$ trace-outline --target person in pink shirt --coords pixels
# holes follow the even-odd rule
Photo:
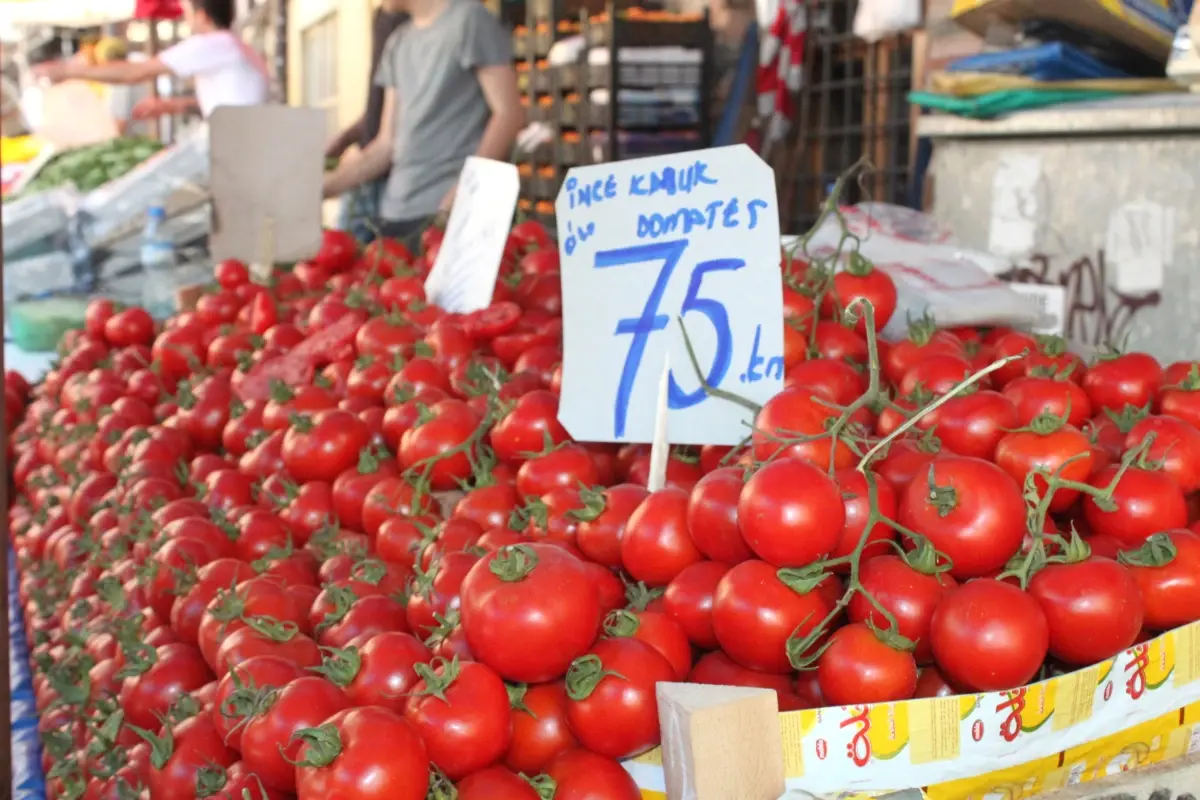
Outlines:
[[[191,80],[194,86],[194,97],[147,98],[134,107],[134,118],[143,119],[159,115],[183,113],[196,107],[206,119],[217,107],[259,105],[268,101],[270,84],[269,73],[263,58],[231,31],[234,12],[233,0],[184,0],[185,19],[191,32],[189,37],[155,56],[141,61],[117,61],[95,65],[71,61],[58,61],[39,64],[32,68],[35,74],[55,82],[74,79],[114,84],[133,84],[153,81],[161,76],[168,75]]]

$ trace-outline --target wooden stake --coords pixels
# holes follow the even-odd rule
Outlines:
[[[275,253],[275,222],[273,217],[267,216],[264,221],[262,241],[263,245],[263,260],[251,266],[251,275],[254,281],[265,286],[270,280],[274,263]]]

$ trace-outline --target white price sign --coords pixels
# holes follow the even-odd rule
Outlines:
[[[669,359],[667,431],[670,443],[736,445],[749,433],[752,413],[740,404],[707,395],[696,376],[682,333],[685,325],[700,368],[709,385],[763,404],[783,387],[783,335],[778,206],[773,171],[748,146],[740,145],[571,169],[556,200],[556,213],[563,285],[564,355],[559,420],[580,441],[650,442],[654,435],[656,396],[663,363]]]
[[[493,293],[519,194],[518,168],[513,164],[472,156],[467,158],[461,174],[443,241],[425,284],[426,297],[432,303],[452,313],[469,313],[491,305]]]

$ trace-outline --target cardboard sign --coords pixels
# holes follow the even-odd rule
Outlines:
[[[268,252],[273,263],[290,263],[311,258],[318,252],[322,238],[322,196],[326,118],[324,110],[268,105],[253,107],[223,107],[215,110],[210,119],[210,189],[212,196],[212,227],[210,249],[214,260],[236,259],[249,263],[261,263]]]
[[[512,164],[472,156],[468,157],[462,170],[443,241],[425,284],[426,298],[431,303],[453,313],[468,313],[489,307],[515,210],[519,191],[518,168]]]
[[[750,432],[751,413],[740,404],[708,395],[700,384],[685,345],[683,325],[694,348],[699,367],[709,385],[762,404],[783,386],[783,334],[778,211],[773,171],[748,146],[734,146],[571,169],[556,201],[556,211],[563,283],[564,359],[559,419],[573,437],[581,441],[650,442],[654,435],[656,391],[662,363],[669,357],[667,439],[676,444],[737,444]]]

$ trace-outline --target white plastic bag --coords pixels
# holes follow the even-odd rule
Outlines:
[[[853,26],[854,35],[868,42],[875,42],[891,34],[897,33],[920,26],[922,17],[921,0],[860,0]]]
[[[1006,272],[1012,264],[1006,259],[957,246],[948,231],[928,216],[905,208],[878,203],[863,204],[842,209],[850,231],[861,239],[860,254],[890,275],[897,286],[897,308],[881,335],[892,342],[906,337],[909,322],[930,315],[940,327],[1002,325],[1025,329],[1045,323],[1048,317],[1033,300],[1015,291],[994,276]],[[809,240],[807,250],[811,258],[827,257],[835,253],[842,233],[837,219],[831,217]],[[843,269],[853,248],[847,242],[838,267]],[[785,249],[797,240],[795,236],[784,238]]]
[[[80,210],[87,220],[86,233],[90,244],[101,242],[132,225],[141,226],[150,205],[165,204],[174,191],[190,189],[199,195],[206,195],[209,181],[209,142],[207,125],[198,128],[173,145],[160,151],[132,170],[85,195],[80,204]]]

